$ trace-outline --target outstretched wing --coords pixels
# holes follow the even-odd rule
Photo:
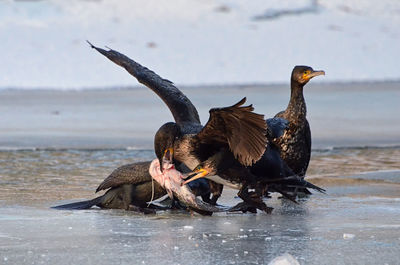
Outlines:
[[[210,110],[210,116],[208,122],[200,132],[196,136],[199,142],[203,144],[213,144],[218,143],[228,144],[229,148],[236,158],[242,165],[249,166],[259,160],[265,151],[266,147],[266,123],[264,119],[264,116],[253,112],[254,109],[252,105],[246,106],[242,106],[245,102],[247,98],[244,98],[233,106],[222,108],[215,108]]]
[[[96,49],[99,52],[115,63],[123,67],[141,83],[145,85],[152,90],[163,100],[170,110],[177,124],[188,123],[196,123],[200,124],[200,121],[198,113],[195,107],[189,99],[170,81],[162,78],[154,72],[131,59],[123,54],[111,49],[110,50],[106,50],[96,47],[89,42],[88,42],[92,48]]]
[[[96,192],[126,184],[137,184],[149,181],[152,179],[148,171],[150,164],[150,160],[145,162],[139,162],[131,164],[124,165],[114,170],[99,186],[96,190]]]

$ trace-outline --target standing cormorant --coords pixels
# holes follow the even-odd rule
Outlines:
[[[311,132],[309,124],[306,118],[307,109],[303,93],[303,88],[314,76],[325,75],[325,71],[316,71],[312,68],[308,66],[295,66],[291,75],[291,95],[289,103],[285,111],[279,112],[274,118],[267,120],[268,125],[281,119],[288,121],[286,129],[282,135],[273,139],[273,143],[279,148],[281,157],[292,170],[296,174],[300,176],[305,176],[311,156]]]

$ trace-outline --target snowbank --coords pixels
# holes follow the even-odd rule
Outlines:
[[[0,1],[0,34],[2,52],[0,68],[0,88],[11,87],[26,88],[49,87],[60,89],[137,85],[135,81],[125,72],[89,48],[85,40],[89,40],[100,46],[106,45],[122,52],[178,84],[192,85],[215,84],[271,83],[287,83],[294,64],[304,64],[325,70],[327,75],[318,81],[363,81],[399,79],[398,62],[400,55],[400,1],[382,0],[377,6],[376,1],[336,0],[283,0],[267,1],[178,0],[164,1],[150,0],[136,1],[122,0],[92,1],[73,0],[69,1]]]

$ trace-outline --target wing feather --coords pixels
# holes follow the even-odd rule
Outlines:
[[[96,190],[96,192],[107,189],[123,185],[124,184],[137,184],[148,181],[151,181],[151,177],[148,171],[150,163],[150,160],[145,162],[139,162],[131,164],[124,165],[114,170],[99,186]]]
[[[244,98],[233,106],[222,108],[215,108],[210,110],[210,116],[208,122],[200,132],[196,136],[199,141],[204,144],[213,144],[218,143],[223,144],[227,144],[237,160],[242,164],[246,166],[249,166],[259,160],[265,151],[266,147],[266,123],[264,119],[264,115],[258,114],[253,112],[254,109],[252,105],[246,106],[242,106],[245,102],[247,98]]]
[[[97,47],[88,42],[92,48],[96,50],[113,62],[124,68],[141,83],[143,84],[152,90],[163,100],[170,110],[177,124],[189,123],[196,123],[200,124],[200,121],[198,113],[195,107],[189,99],[170,81],[161,77],[151,70],[141,65],[123,54],[111,49],[109,50],[105,50]]]

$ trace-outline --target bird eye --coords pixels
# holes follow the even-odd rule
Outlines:
[[[195,169],[195,171],[199,171],[201,168],[201,166],[199,164]]]

